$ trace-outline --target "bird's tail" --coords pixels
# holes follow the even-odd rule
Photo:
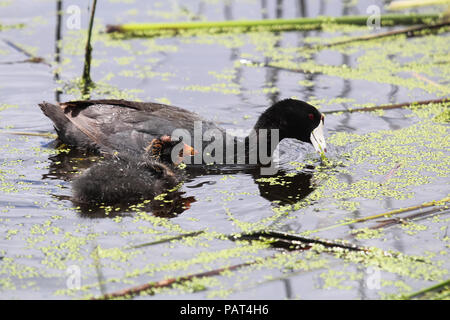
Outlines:
[[[60,131],[67,126],[67,122],[69,122],[69,120],[65,115],[63,110],[60,106],[49,103],[44,101],[45,102],[40,103],[39,106],[43,112],[47,117],[51,119],[54,124],[55,129],[59,132]]]

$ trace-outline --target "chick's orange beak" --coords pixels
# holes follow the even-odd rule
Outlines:
[[[182,163],[184,159],[188,157],[193,156],[199,152],[192,147],[184,143],[178,154],[178,159],[172,161],[177,165],[181,163]]]
[[[184,143],[183,146],[183,151],[182,149],[183,154],[183,158],[185,156],[195,156],[193,155],[198,154],[198,151],[196,150],[192,147]]]

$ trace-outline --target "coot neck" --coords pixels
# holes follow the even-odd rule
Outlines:
[[[280,141],[284,138],[280,129],[280,123],[276,117],[269,117],[266,111],[260,117],[249,135],[244,139],[245,151],[245,157],[246,163],[264,164],[268,164],[271,160],[274,151]]]

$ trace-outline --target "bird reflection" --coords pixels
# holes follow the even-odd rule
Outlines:
[[[47,145],[47,147],[59,150],[58,154],[49,157],[50,164],[49,168],[49,172],[43,175],[43,179],[70,181],[83,171],[87,169],[97,162],[102,160],[103,157],[91,152],[75,148],[68,148],[63,144],[56,140]]]
[[[314,189],[311,182],[312,173],[302,171],[292,173],[280,168],[273,176],[261,175],[261,167],[244,165],[226,166],[215,166],[193,165],[186,167],[186,181],[191,182],[201,176],[223,174],[236,174],[240,173],[249,174],[258,188],[260,196],[275,204],[284,205],[296,203],[310,194]],[[113,206],[79,204],[71,196],[53,195],[61,200],[70,200],[82,215],[87,218],[112,217],[119,215],[131,215],[135,210],[150,212],[157,217],[174,218],[190,208],[190,205],[197,200],[193,197],[187,197],[185,192],[177,191],[168,192],[162,199],[150,199],[137,203],[119,203]],[[57,179],[65,181],[71,181],[84,171],[105,158],[81,149],[72,148],[49,157],[50,163],[49,172],[43,175],[43,179]],[[199,187],[208,187],[209,182],[205,182]],[[56,144],[55,148],[60,149],[64,146]]]
[[[311,182],[312,177],[312,173],[299,172],[293,173],[289,173],[283,170],[279,170],[276,175],[268,177],[260,175],[259,171],[254,174],[253,178],[258,187],[261,196],[269,201],[277,203],[281,205],[293,204],[301,200],[310,194],[314,189]]]
[[[242,173],[251,175],[259,190],[260,196],[274,203],[281,205],[293,204],[308,196],[314,189],[312,182],[312,173],[300,171],[292,173],[282,169],[278,169],[274,175],[262,175],[260,166],[237,165],[231,166],[209,166],[200,165],[196,166],[187,166],[188,177],[193,180],[197,177],[208,175],[229,174],[235,174]],[[313,169],[313,167],[309,167],[305,169]]]

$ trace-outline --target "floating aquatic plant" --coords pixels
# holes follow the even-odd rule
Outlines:
[[[245,20],[237,21],[218,21],[212,22],[208,21],[192,22],[158,23],[134,23],[119,25],[111,25],[107,26],[107,33],[121,33],[138,36],[154,36],[166,32],[178,33],[188,30],[206,30],[210,33],[233,29],[240,31],[246,31],[258,29],[269,31],[304,30],[309,30],[315,28],[319,28],[325,23],[344,24],[367,25],[367,16],[342,16],[340,17],[325,17],[307,18],[285,19],[271,19],[252,21]],[[416,24],[436,20],[439,16],[435,14],[415,14],[407,15],[386,14],[381,16],[381,25],[404,24]]]

